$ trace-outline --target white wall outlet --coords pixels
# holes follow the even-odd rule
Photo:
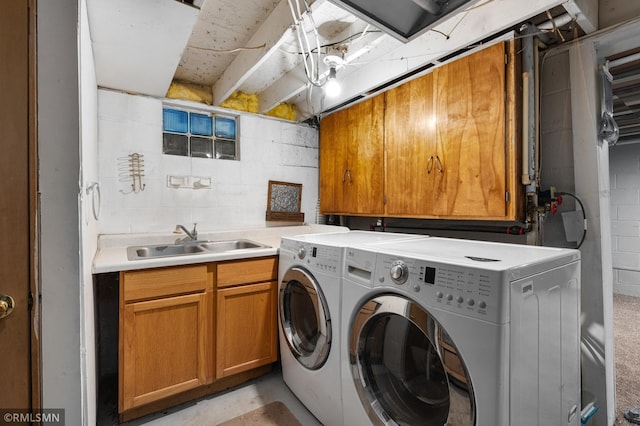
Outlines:
[[[173,188],[191,188],[190,176],[183,176],[167,175],[167,186]]]
[[[212,177],[194,176],[192,178],[193,184],[193,188],[196,189],[211,189],[212,185]]]

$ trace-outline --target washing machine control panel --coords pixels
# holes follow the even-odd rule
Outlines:
[[[507,319],[508,284],[502,284],[503,280],[502,275],[496,271],[428,261],[419,259],[401,258],[379,253],[377,257],[373,287],[393,286],[429,305],[445,310],[494,322],[503,323]]]
[[[306,242],[287,240],[282,239],[280,250],[281,256],[290,256],[298,263],[306,267],[313,272],[319,272],[335,276],[339,276],[342,270],[343,252],[341,247],[326,246],[321,244],[315,244]]]

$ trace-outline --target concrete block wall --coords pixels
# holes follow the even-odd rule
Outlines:
[[[101,233],[172,232],[176,224],[182,224],[190,228],[195,221],[200,231],[260,227],[265,225],[269,179],[302,184],[302,210],[308,223],[315,223],[318,194],[318,133],[315,128],[252,114],[239,114],[239,161],[184,157],[162,154],[162,100],[104,90],[99,90],[99,170],[102,198]],[[132,181],[120,177],[119,163],[134,151],[144,155],[144,192],[130,193]],[[167,175],[178,176],[203,176],[212,178],[212,189],[174,188],[167,186]]]
[[[612,220],[613,276],[613,288],[615,293],[640,296],[640,144],[632,144],[611,147],[609,151],[610,159],[611,207]]]
[[[571,96],[571,90],[569,78],[570,63],[568,51],[546,56],[542,61],[540,90],[541,94],[540,139],[540,159],[541,163],[540,174],[541,187],[545,190],[553,186],[559,191],[574,193],[575,189]],[[565,196],[565,202],[559,207],[557,215],[549,214],[544,222],[542,237],[542,242],[545,246],[568,247],[575,247],[575,243],[567,242],[561,213],[575,210],[575,201]]]

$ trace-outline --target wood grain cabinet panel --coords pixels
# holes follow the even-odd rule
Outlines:
[[[386,161],[385,174],[386,214],[393,217],[438,215],[446,213],[445,177],[441,167],[442,159],[442,150],[436,138],[436,123],[433,75],[427,74],[386,92],[385,127],[385,141]]]
[[[203,264],[194,265],[137,270],[125,272],[123,276],[126,284],[123,288],[123,297],[126,302],[194,292],[205,291],[207,280],[207,266]]]
[[[233,385],[265,373],[268,369],[263,368],[278,360],[277,331],[277,284],[278,256],[261,257],[212,263],[120,272],[119,355],[119,392],[118,411],[129,419],[171,405],[172,401],[184,401],[187,395],[201,395]]]
[[[235,374],[277,361],[278,356],[277,337],[277,281],[245,285],[217,290],[217,308],[216,377],[220,378]]]
[[[211,314],[213,299],[212,278],[207,265],[201,264],[120,272],[119,362],[119,412],[142,406],[206,384],[213,380],[213,323]]]
[[[278,262],[276,257],[267,257],[255,259],[243,259],[232,261],[223,262],[216,264],[216,284],[217,288],[225,287],[242,284],[246,284],[277,279],[278,269]]]
[[[320,129],[320,193],[321,211],[325,214],[379,215],[384,211],[383,195],[384,121],[384,95],[379,95],[332,114],[323,119]]]
[[[209,371],[207,352],[210,344],[210,338],[207,334],[207,301],[205,293],[201,293],[126,304],[123,311],[121,362],[121,411],[136,407],[206,384]]]
[[[467,220],[521,220],[524,216],[522,187],[519,183],[521,150],[520,85],[517,80],[519,69],[515,41],[498,43],[439,67],[429,74],[416,78],[373,98],[332,114],[323,119],[320,128],[320,190],[321,211],[326,214],[360,215]],[[367,178],[357,182],[349,180],[353,163],[368,170]],[[382,177],[376,174],[383,169]]]
[[[442,210],[438,213],[448,217],[501,219],[507,217],[506,156],[506,72],[504,43],[498,43],[487,48],[438,68],[434,72],[436,135],[443,171],[445,196],[441,201]]]

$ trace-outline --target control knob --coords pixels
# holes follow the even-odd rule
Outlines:
[[[304,259],[306,255],[306,251],[304,247],[300,247],[298,251],[298,256],[300,259]]]
[[[408,268],[406,264],[401,260],[397,260],[392,263],[390,270],[390,275],[392,280],[397,284],[403,284],[407,281],[408,277]]]

